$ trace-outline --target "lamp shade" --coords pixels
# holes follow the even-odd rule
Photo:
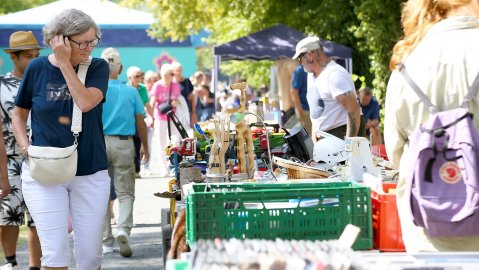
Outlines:
[[[245,116],[246,115],[238,112],[235,112],[231,114],[230,119],[231,123],[236,124],[240,122],[240,121],[244,119]]]

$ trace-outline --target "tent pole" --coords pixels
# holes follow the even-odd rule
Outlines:
[[[219,108],[219,103],[218,105],[219,100],[217,97],[217,91],[218,81],[219,67],[221,60],[221,56],[219,55],[214,55],[214,65],[212,75],[212,86],[213,92],[215,95],[215,112],[217,112]]]

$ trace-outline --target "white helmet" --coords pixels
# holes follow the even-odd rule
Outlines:
[[[338,162],[342,162],[347,160],[347,154],[344,149],[345,147],[345,141],[335,136],[323,131],[318,131],[322,138],[317,142],[314,143],[313,155],[313,159],[317,162],[322,162],[326,163],[327,169],[330,169],[337,165]]]

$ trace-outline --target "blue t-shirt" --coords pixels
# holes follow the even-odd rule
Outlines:
[[[65,147],[71,146],[74,141],[70,121],[72,117],[73,101],[65,80],[59,68],[52,65],[46,56],[32,60],[25,71],[15,102],[16,106],[26,109],[31,110],[32,144],[38,146]],[[82,113],[82,130],[78,139],[78,155],[77,176],[90,175],[108,168],[108,163],[102,125],[102,106],[99,104],[89,111]],[[109,69],[108,65],[103,59],[93,58],[86,75],[85,83],[86,87],[94,87],[100,89],[105,97],[108,85]]]
[[[303,66],[299,65],[294,71],[292,76],[291,87],[299,90],[298,94],[300,99],[300,102],[303,110],[308,111],[310,110],[309,105],[307,101],[307,74],[304,70]]]
[[[215,110],[215,104],[214,102],[205,104],[201,101],[200,97],[197,97],[196,109],[196,113],[198,117],[198,121],[203,122],[204,122],[212,118],[214,114]],[[214,93],[209,92],[209,98],[210,98],[214,100],[215,96]]]
[[[105,135],[135,135],[136,127],[136,115],[145,113],[144,112],[143,104],[136,88],[123,84],[118,80],[110,80],[108,84],[108,90],[105,103],[103,105],[103,114],[102,118],[103,122],[103,131]]]
[[[379,120],[380,114],[380,110],[379,105],[377,101],[374,97],[372,97],[369,104],[366,106],[361,105],[360,104],[363,115],[363,116],[366,121],[375,119]]]

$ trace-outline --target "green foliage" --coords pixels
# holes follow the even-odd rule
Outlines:
[[[392,54],[392,49],[397,40],[401,37],[402,31],[400,24],[400,13],[402,1],[396,0],[363,0],[358,2],[354,9],[357,17],[360,23],[358,26],[353,28],[353,33],[358,39],[357,48],[361,51],[367,52],[371,67],[370,70],[374,74],[372,84],[374,90],[374,94],[380,103],[384,105],[385,92],[387,83],[390,73],[388,65]]]
[[[213,67],[213,62],[214,58],[213,53],[213,46],[203,46],[205,47],[198,48],[196,53],[197,59],[197,70],[204,71],[210,71]]]
[[[3,0],[0,2],[2,2],[0,6],[0,14],[5,14],[19,11],[39,6],[50,3],[55,1],[57,0],[20,0],[22,1],[16,0]]]
[[[367,87],[365,76],[359,76],[355,74],[352,74],[352,79],[356,86],[356,89],[360,89],[366,87]]]
[[[283,1],[269,0],[180,0],[173,1],[162,0],[124,0],[120,3],[135,7],[146,7],[153,12],[158,21],[150,30],[150,35],[161,40],[167,38],[178,40],[186,39],[188,35],[199,32],[202,28],[212,32],[208,42],[214,45],[221,44],[258,31],[279,23],[285,24],[307,34],[314,35],[351,47],[353,51],[353,63],[354,73],[364,77],[362,84],[372,87],[379,101],[383,104],[386,85],[390,74],[388,66],[393,46],[401,35],[400,20],[400,11],[403,0],[287,0]],[[269,81],[269,66],[272,62],[264,61],[244,61],[238,62],[232,61],[228,63],[222,63],[221,70],[227,74],[239,73],[241,78],[248,78],[248,82],[253,85],[259,85]]]
[[[258,88],[264,85],[269,85],[270,81],[270,66],[274,63],[271,61],[254,61],[247,60],[243,61],[230,61],[223,63],[220,68],[223,73],[230,76],[239,75],[239,79],[247,78],[248,85],[252,86],[254,88]]]

